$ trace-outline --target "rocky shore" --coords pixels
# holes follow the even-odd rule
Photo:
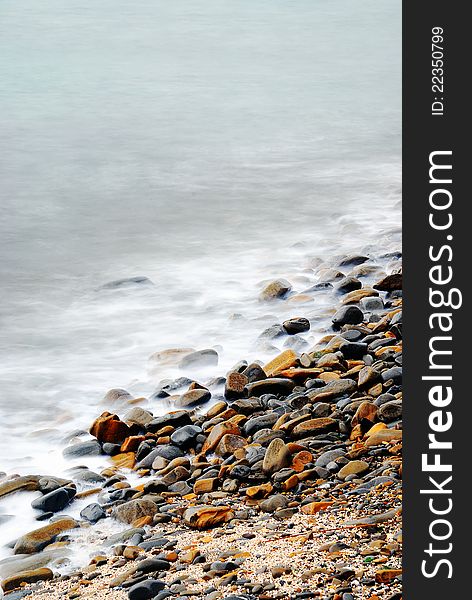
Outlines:
[[[259,343],[266,346],[283,339],[285,348],[268,363],[240,361],[226,376],[202,382],[186,375],[194,369],[216,367],[219,353],[214,349],[173,349],[161,352],[153,359],[179,363],[183,375],[173,381],[163,381],[151,399],[133,398],[126,390],[110,389],[104,400],[106,409],[91,425],[87,439],[79,431],[64,449],[64,455],[87,463],[88,457],[109,456],[109,467],[97,473],[86,466],[72,467],[68,479],[46,474],[4,477],[0,482],[0,498],[18,493],[31,492],[32,507],[38,511],[38,527],[10,543],[12,556],[0,562],[1,585],[8,600],[23,598],[74,598],[248,600],[318,598],[322,600],[401,600],[402,358],[402,282],[400,253],[382,257],[396,265],[380,277],[370,256],[352,255],[339,260],[337,267],[323,271],[315,288],[294,295],[290,282],[282,279],[267,283],[260,293],[261,303],[291,302],[302,315],[305,300],[313,293],[331,293],[336,300],[328,333],[308,349],[302,335],[311,329],[310,318],[301,315],[273,325],[261,334]],[[78,571],[67,571],[67,551],[82,535],[96,530],[94,547],[90,547],[90,560]],[[166,414],[153,415],[152,406],[162,400],[174,408]],[[109,535],[97,526],[107,522],[115,524]],[[68,514],[80,502],[80,517]]]

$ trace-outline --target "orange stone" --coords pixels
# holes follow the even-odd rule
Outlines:
[[[110,443],[121,443],[129,436],[131,431],[128,425],[119,419],[119,418],[116,414],[112,414],[108,412],[104,412],[95,420],[90,429],[90,433],[99,441],[103,443],[109,442]]]
[[[210,432],[204,444],[202,449],[202,453],[205,453],[214,450],[224,435],[231,434],[236,435],[240,435],[240,430],[236,423],[225,421],[214,426]]]
[[[128,453],[123,453],[115,455],[116,456],[111,457],[112,462],[119,468],[124,468],[133,469],[135,462],[135,452],[126,452]]]
[[[330,506],[335,503],[332,501],[321,501],[317,502],[312,502],[301,507],[301,511],[303,514],[312,515],[324,510]]]
[[[121,452],[130,452],[136,451],[139,446],[141,442],[145,440],[145,436],[131,436],[127,438],[126,438],[120,448]]]
[[[288,349],[277,356],[263,367],[264,372],[265,372],[268,378],[282,371],[294,366],[298,362],[298,357],[296,353],[292,350]]]

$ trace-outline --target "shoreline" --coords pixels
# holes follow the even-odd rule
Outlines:
[[[76,458],[108,454],[111,466],[97,475],[86,468],[72,468],[70,480],[40,476],[0,479],[0,497],[26,490],[42,493],[32,503],[45,514],[36,530],[17,539],[13,557],[0,561],[0,574],[7,598],[129,598],[135,600],[194,597],[209,600],[292,598],[399,600],[401,596],[401,423],[402,402],[401,261],[391,274],[378,278],[368,256],[349,255],[324,278],[339,299],[332,320],[332,331],[307,351],[297,337],[311,328],[304,314],[303,298],[293,307],[302,315],[267,329],[260,338],[265,344],[283,336],[292,343],[267,364],[241,362],[214,386],[224,386],[223,398],[213,392],[212,386],[184,377],[160,387],[160,395],[176,408],[156,418],[123,389],[108,392],[104,411],[91,426],[92,438],[69,445],[64,452]],[[70,540],[102,519],[117,519],[126,529],[99,543],[100,552],[81,572],[55,576]],[[182,350],[167,353],[166,359],[179,360],[183,368],[216,366],[219,354],[213,349],[196,351]],[[291,298],[291,285],[284,280],[274,280],[261,291],[261,302],[283,302]],[[88,499],[79,519],[66,518],[68,507],[78,500]],[[107,556],[102,550],[104,544],[113,550]],[[48,551],[54,560],[43,562]]]

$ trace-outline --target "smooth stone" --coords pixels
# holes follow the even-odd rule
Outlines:
[[[307,318],[300,317],[298,318],[292,318],[284,321],[282,325],[286,332],[290,335],[294,335],[300,333],[306,332],[306,331],[310,330],[310,323]]]
[[[32,554],[39,552],[49,544],[53,542],[58,535],[66,531],[76,528],[79,524],[72,518],[62,518],[43,527],[27,533],[19,538],[16,542],[13,550],[14,554]]]
[[[275,512],[276,510],[286,508],[289,502],[288,498],[281,494],[277,494],[266,499],[261,501],[259,505],[260,509],[264,512],[271,513]]]
[[[353,460],[348,463],[341,468],[337,474],[340,479],[343,480],[350,475],[361,475],[365,473],[369,470],[369,465],[367,462],[360,460]]]
[[[216,366],[218,363],[218,353],[213,349],[205,349],[197,351],[188,354],[181,359],[179,363],[179,368],[183,369],[190,368],[197,368],[209,366]]]
[[[33,509],[40,510],[44,512],[59,512],[69,504],[71,498],[68,492],[63,487],[48,493],[32,501],[31,505]]]
[[[278,413],[272,412],[274,413],[267,413],[263,415],[256,417],[251,418],[244,424],[243,429],[244,435],[249,436],[253,435],[257,431],[261,429],[270,428],[276,423],[279,417]]]
[[[188,448],[195,444],[196,437],[204,432],[201,427],[194,425],[186,425],[179,428],[170,436],[171,442],[180,448]]]
[[[342,456],[345,456],[345,451],[341,449],[334,449],[325,452],[319,456],[315,462],[315,466],[325,468],[329,463]]]
[[[347,305],[341,307],[335,314],[332,319],[332,323],[337,327],[347,324],[357,324],[362,323],[364,319],[364,314],[357,306]]]
[[[191,407],[205,403],[211,399],[211,392],[206,389],[193,389],[182,394],[176,401],[176,405],[183,407]]]
[[[115,507],[112,512],[112,517],[116,518],[119,521],[124,523],[131,524],[139,518],[147,516],[153,517],[159,509],[153,501],[141,499],[134,499],[136,500],[131,500]]]
[[[245,387],[248,395],[253,396],[261,396],[265,394],[278,394],[287,395],[292,391],[296,384],[292,380],[283,378],[269,378],[267,379],[247,384]]]
[[[266,285],[260,294],[259,298],[264,301],[270,301],[283,298],[292,290],[292,286],[287,280],[283,279],[277,279],[279,280],[274,280]]]
[[[43,567],[37,569],[20,572],[3,580],[1,585],[4,591],[7,592],[15,589],[19,587],[23,584],[31,584],[40,581],[45,581],[53,579],[54,576],[52,570],[48,568]]]
[[[63,456],[67,458],[76,458],[86,456],[95,456],[101,454],[101,447],[98,441],[94,440],[79,442],[70,446],[66,447],[63,451]]]
[[[128,596],[129,600],[149,600],[154,597],[165,587],[165,583],[163,581],[150,579],[137,583],[131,587],[128,591]]]
[[[292,460],[292,455],[285,443],[282,439],[276,438],[270,442],[264,457],[262,468],[264,473],[270,475],[290,465]]]
[[[41,488],[39,488],[39,482],[42,477],[40,476],[29,475],[15,478],[0,483],[0,497],[2,497],[18,491],[22,491],[26,490],[31,491],[36,491]]]
[[[229,506],[195,506],[185,510],[183,517],[185,522],[189,527],[199,529],[204,529],[217,526],[227,522],[234,518],[234,513]]]
[[[192,422],[189,411],[183,410],[179,410],[177,411],[173,411],[161,416],[156,417],[147,425],[147,429],[151,432],[155,432],[167,426],[171,426],[175,428],[191,424]]]
[[[97,503],[92,503],[83,508],[81,512],[80,511],[80,516],[84,519],[92,523],[95,523],[101,519],[106,517],[106,514],[102,507]]]

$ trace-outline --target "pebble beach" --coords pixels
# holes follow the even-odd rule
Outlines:
[[[400,249],[384,252],[351,253],[311,265],[312,283],[306,288],[283,277],[262,282],[256,301],[269,312],[286,305],[293,316],[262,329],[253,347],[270,360],[248,360],[243,356],[224,376],[218,373],[219,347],[161,349],[151,357],[154,371],[168,364],[179,370],[179,377],[162,380],[149,397],[137,397],[124,388],[113,388],[97,401],[96,418],[82,430],[74,431],[63,443],[63,459],[74,461],[66,475],[45,471],[25,474],[0,474],[0,503],[21,497],[31,503],[38,526],[11,540],[2,540],[8,555],[0,561],[0,583],[6,598],[75,598],[253,600],[318,598],[322,600],[397,600],[401,599],[402,409],[402,267]],[[114,288],[147,285],[146,278],[112,283]],[[79,566],[69,555],[76,547],[86,548]],[[330,307],[317,315],[316,304]],[[321,333],[312,341],[313,328]]]

